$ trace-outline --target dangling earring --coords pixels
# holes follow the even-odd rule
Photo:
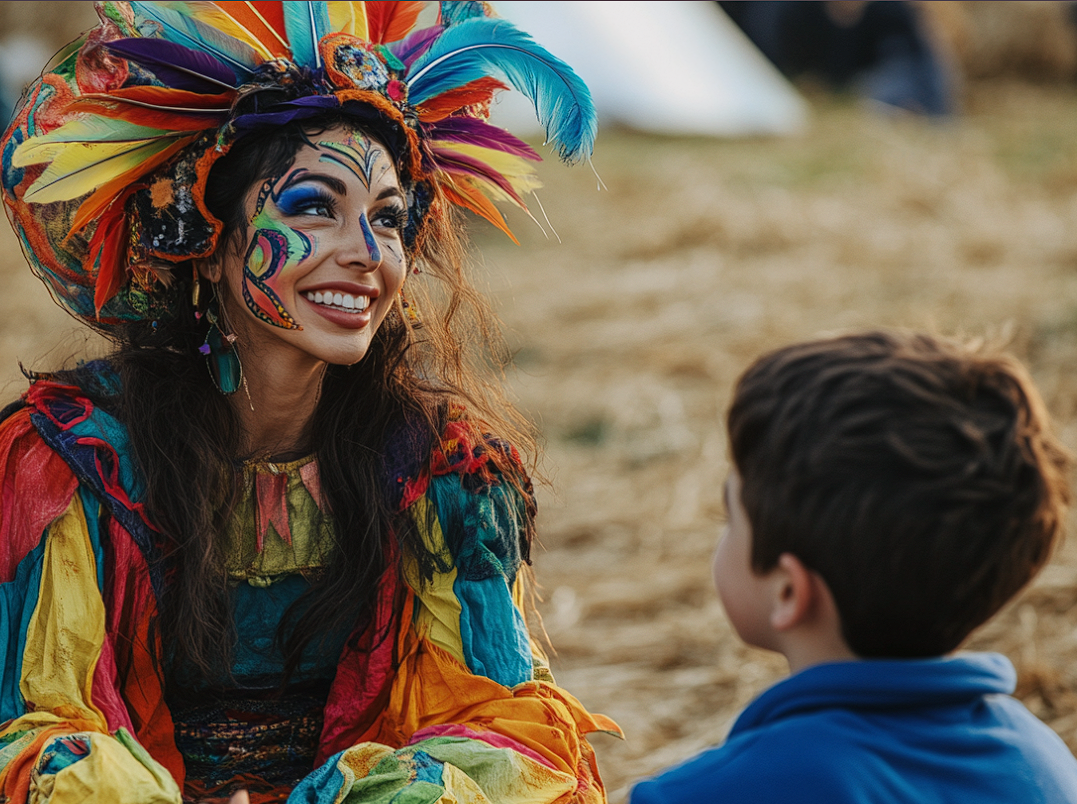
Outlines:
[[[204,343],[198,350],[207,358],[207,365],[211,378],[220,393],[227,396],[236,392],[244,381],[240,359],[234,345],[237,338],[234,334],[223,332],[221,325],[221,312],[215,284],[213,284],[213,296],[205,312],[209,325]]]
[[[399,292],[399,300],[402,313],[412,329],[417,329],[422,328],[423,324],[416,307],[407,299],[402,285]]]

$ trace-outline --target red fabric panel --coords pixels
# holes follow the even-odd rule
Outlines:
[[[0,582],[12,581],[17,564],[39,543],[45,528],[66,510],[77,487],[77,480],[67,464],[43,442],[30,421],[31,408],[24,408],[0,424],[0,554]]]

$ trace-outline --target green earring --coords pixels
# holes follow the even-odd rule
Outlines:
[[[210,324],[204,343],[199,349],[200,353],[206,356],[208,370],[213,381],[220,393],[227,396],[236,392],[243,382],[242,367],[238,354],[234,346],[236,339],[234,334],[224,334],[220,327],[215,304],[206,310],[206,317]]]

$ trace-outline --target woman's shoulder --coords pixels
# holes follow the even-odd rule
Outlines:
[[[407,419],[387,437],[385,454],[389,480],[400,509],[408,508],[419,498],[426,494],[433,478],[454,476],[463,492],[474,494],[488,493],[491,488],[507,486],[531,497],[531,481],[517,450],[511,443],[494,432],[485,422],[470,415],[467,409],[460,405],[446,406],[438,418],[437,437],[432,436],[430,425],[415,419]]]

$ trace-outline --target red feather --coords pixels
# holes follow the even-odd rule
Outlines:
[[[235,91],[216,94],[205,94],[174,88],[151,86],[130,86],[113,90],[108,93],[87,93],[81,98],[90,99],[119,101],[128,100],[133,102],[180,109],[194,109],[207,112],[228,112],[232,102],[236,95]]]
[[[416,107],[421,122],[430,123],[443,119],[466,106],[490,103],[495,91],[510,88],[495,78],[483,77],[436,96]]]
[[[123,198],[117,198],[115,204],[101,219],[89,245],[89,264],[98,266],[94,297],[95,310],[99,315],[102,308],[120,289],[126,279],[125,250],[127,227]]]
[[[283,3],[278,0],[255,0],[249,3],[280,38],[283,42],[288,42],[284,17]],[[236,2],[228,3],[230,13],[235,14],[231,7],[246,5]],[[249,30],[254,30],[247,26]],[[281,55],[290,55],[286,53]]]
[[[424,5],[423,1],[385,0],[376,2],[367,2],[365,6],[369,41],[376,43],[396,42],[406,37],[415,24]]]

